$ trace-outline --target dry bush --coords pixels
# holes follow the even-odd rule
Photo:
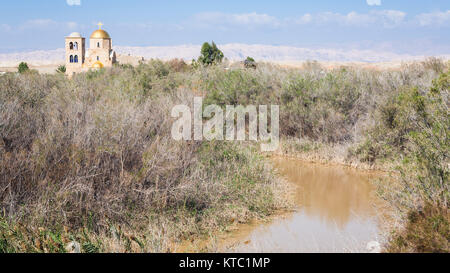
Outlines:
[[[448,175],[449,130],[448,105],[449,73],[439,75],[445,67],[439,59],[429,59],[421,63],[417,62],[405,65],[398,71],[374,71],[353,67],[346,67],[325,71],[313,64],[308,64],[301,70],[290,70],[272,69],[264,65],[253,71],[235,69],[227,72],[221,69],[202,71],[203,80],[207,103],[215,103],[220,105],[237,104],[280,104],[280,127],[283,143],[282,152],[299,154],[304,159],[351,162],[355,161],[373,166],[396,166],[403,162],[397,170],[402,176],[396,184],[386,184],[384,188],[380,188],[381,196],[392,203],[398,215],[402,218],[404,211],[421,212],[423,207],[430,203],[433,208],[444,212],[444,218],[448,221],[449,184]],[[402,251],[448,251],[448,223],[445,223],[437,231],[432,228],[437,223],[433,221],[440,215],[425,213],[419,225],[405,219],[406,244],[393,249]],[[422,246],[430,238],[437,238],[429,245]],[[418,236],[415,241],[411,236]]]
[[[302,65],[302,69],[309,71],[311,71],[320,72],[325,70],[323,66],[317,61],[313,60],[308,60]]]
[[[443,60],[435,57],[430,57],[423,61],[422,64],[425,69],[429,69],[434,71],[437,73],[441,73],[445,72],[446,66]]]
[[[401,93],[393,105],[388,108],[387,127],[381,128],[386,136],[378,135],[378,139],[371,139],[375,142],[382,140],[389,149],[397,152],[402,159],[402,163],[397,167],[401,177],[393,181],[388,181],[381,184],[381,195],[390,202],[404,218],[405,226],[399,231],[395,232],[388,243],[387,252],[448,252],[450,239],[449,234],[449,215],[448,211],[450,198],[449,167],[449,160],[450,142],[448,137],[450,132],[449,105],[448,99],[450,83],[450,72],[440,74],[440,77],[433,81],[433,85],[428,92],[422,94],[416,87]],[[393,140],[400,143],[392,143]]]
[[[364,131],[372,126],[371,122],[377,121],[374,117],[378,108],[397,95],[402,88],[416,86],[421,90],[429,89],[431,82],[438,74],[433,70],[424,68],[420,63],[405,66],[399,71],[387,71],[381,72],[355,67],[350,68],[344,67],[327,71],[310,62],[302,69],[282,69],[278,67],[262,63],[256,70],[235,69],[225,70],[220,67],[200,70],[193,76],[200,78],[200,89],[206,90],[205,104],[214,103],[220,105],[234,105],[238,104],[247,105],[275,104],[280,105],[280,132],[282,136],[294,138],[308,138],[314,141],[335,144],[353,144],[360,141],[363,137]]]
[[[178,72],[186,72],[189,68],[189,67],[183,59],[177,59],[177,58],[169,61],[168,64],[173,71]]]
[[[387,247],[386,246],[386,251],[392,253],[450,253],[450,212],[446,209],[427,205],[423,210],[419,211],[414,210],[409,212],[407,218],[407,222],[404,228],[394,233],[391,237]]]
[[[202,142],[176,143],[170,136],[170,109],[177,104],[191,104],[194,94],[205,94],[204,104],[280,105],[280,137],[290,140],[288,150],[299,150],[303,153],[327,153],[326,158],[356,158],[374,165],[380,160],[396,159],[408,151],[412,140],[406,136],[416,128],[407,122],[414,106],[404,95],[413,91],[422,96],[429,92],[433,79],[437,77],[436,65],[416,63],[404,66],[398,71],[378,71],[346,67],[325,71],[313,64],[301,69],[288,69],[262,63],[255,69],[225,68],[225,64],[185,70],[181,61],[164,62],[153,60],[133,68],[125,66],[79,74],[69,81],[63,75],[7,74],[0,76],[0,203],[3,225],[2,234],[17,234],[0,241],[0,249],[8,251],[61,251],[61,242],[51,250],[41,246],[56,243],[46,237],[73,238],[86,244],[86,250],[111,251],[173,251],[174,241],[213,232],[223,228],[234,218],[242,221],[266,215],[283,206],[278,183],[264,161],[249,144]],[[26,243],[43,232],[46,236],[39,248]],[[417,139],[426,143],[427,137]]]
[[[275,191],[277,183],[262,159],[250,147],[206,142],[175,142],[170,135],[172,121],[169,111],[177,104],[192,104],[193,95],[189,90],[179,88],[184,77],[161,61],[153,61],[135,68],[121,67],[78,74],[71,81],[60,75],[5,75],[0,78],[0,155],[0,197],[3,227],[0,231],[0,251],[40,251],[49,252],[64,251],[62,244],[72,237],[88,246],[85,251],[170,251],[171,244],[175,241],[226,227],[235,216],[242,221],[268,214],[283,204],[277,200]],[[59,241],[43,239],[39,247],[29,241],[40,237],[43,231]],[[130,246],[140,241],[138,250]],[[117,236],[110,229],[122,230]]]

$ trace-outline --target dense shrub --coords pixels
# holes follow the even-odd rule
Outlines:
[[[0,251],[27,251],[62,252],[67,241],[78,240],[86,251],[131,251],[130,245],[140,242],[132,251],[168,251],[177,241],[223,228],[236,219],[242,221],[268,214],[282,204],[275,193],[277,183],[267,166],[251,147],[229,143],[176,142],[170,136],[172,121],[170,113],[173,106],[179,104],[192,105],[193,93],[180,87],[184,76],[166,62],[152,61],[134,68],[117,67],[75,75],[70,81],[60,74],[50,75],[25,74],[1,76],[0,81],[0,208]],[[121,230],[118,239],[110,229]]]
[[[21,62],[18,67],[18,72],[20,73],[24,73],[30,70],[29,69],[29,68],[27,63],[23,62]]]
[[[380,107],[380,122],[376,127],[372,128],[362,150],[370,150],[362,155],[375,157],[393,157],[401,159],[402,163],[398,168],[402,175],[400,192],[387,190],[386,195],[394,202],[406,210],[419,209],[427,204],[439,207],[448,207],[450,186],[449,179],[449,153],[450,147],[449,138],[450,122],[448,108],[449,103],[448,98],[449,72],[440,76],[429,90],[421,94],[417,88],[410,88],[400,93],[389,104]]]
[[[64,65],[60,65],[56,70],[57,73],[65,73],[66,71],[66,66]]]
[[[418,124],[411,122],[415,114],[413,110],[416,106],[417,101],[420,96],[417,88],[410,87],[406,87],[406,89],[398,91],[397,94],[387,98],[383,104],[379,105],[374,114],[374,119],[377,125],[370,128],[368,132],[368,136],[358,149],[358,153],[361,160],[373,163],[376,159],[395,158],[402,157],[405,153],[406,146],[409,142],[409,134],[415,130],[418,130]]]
[[[216,64],[220,64],[222,61],[224,57],[223,53],[217,46],[213,41],[212,44],[205,42],[202,46],[201,50],[201,54],[198,59],[197,62],[201,64],[206,66]]]
[[[437,74],[432,70],[426,70],[423,66],[405,67],[402,71],[379,72],[350,67],[334,69],[329,71],[323,70],[312,64],[301,70],[279,68],[262,64],[255,70],[234,69],[225,70],[221,67],[203,70],[198,72],[202,84],[201,88],[206,91],[205,104],[214,103],[220,105],[234,105],[238,104],[247,105],[275,104],[280,106],[280,134],[287,137],[307,138],[317,141],[336,144],[352,144],[359,143],[363,137],[363,131],[372,127],[371,121],[379,122],[381,114],[377,113],[384,108],[388,111],[389,104],[393,102],[402,89],[406,90],[411,86],[417,86],[421,91],[429,88],[432,80]],[[406,76],[419,73],[424,74],[419,78]]]
[[[343,147],[348,156],[372,164],[382,161],[405,162],[399,169],[404,175],[395,191],[393,185],[385,196],[407,211],[421,212],[426,205],[440,209],[448,207],[448,100],[449,74],[444,74],[432,83],[441,67],[436,60],[405,65],[398,70],[376,71],[354,67],[344,67],[328,70],[311,61],[301,69],[289,69],[261,63],[256,69],[226,68],[223,64],[192,69],[180,61],[165,62],[153,60],[135,67],[121,66],[78,74],[68,81],[63,75],[7,74],[0,77],[0,204],[1,212],[0,251],[64,251],[61,244],[74,239],[87,246],[84,251],[172,251],[173,242],[193,235],[204,234],[224,228],[232,219],[246,220],[268,214],[282,205],[277,192],[279,185],[264,161],[251,146],[244,143],[176,142],[170,136],[171,123],[170,110],[176,104],[192,104],[193,96],[203,95],[205,104],[232,105],[280,105],[280,136],[305,152],[313,152],[335,146]],[[39,246],[29,243],[30,238],[39,238]]]
[[[413,210],[408,213],[407,220],[405,227],[399,231],[396,231],[391,237],[386,250],[387,252],[396,253],[402,252],[423,253],[446,253],[450,252],[450,214],[448,210],[439,207],[427,206],[424,209],[419,211]]]
[[[450,215],[448,210],[450,197],[449,160],[450,143],[449,139],[450,127],[448,94],[449,96],[450,70],[434,81],[430,90],[424,94],[420,94],[417,89],[413,89],[401,98],[405,101],[399,111],[394,111],[393,128],[398,127],[398,123],[404,124],[404,130],[395,130],[396,134],[401,138],[403,150],[401,153],[403,161],[399,168],[401,175],[399,182],[393,181],[383,187],[382,196],[386,198],[401,212],[405,212],[405,227],[401,230],[394,233],[387,246],[387,251],[394,252],[449,252],[450,238],[450,232],[449,227]],[[394,130],[387,130],[388,134]]]
[[[438,73],[442,73],[445,72],[446,67],[445,63],[441,59],[434,57],[430,57],[421,63],[423,65],[425,69],[429,69],[433,70]]]
[[[186,72],[189,68],[189,67],[183,59],[173,59],[169,61],[168,64],[173,71],[178,72]]]
[[[256,69],[257,67],[256,61],[251,57],[247,57],[244,61],[244,67],[247,68],[251,68]]]

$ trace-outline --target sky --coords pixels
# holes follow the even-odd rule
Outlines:
[[[164,46],[190,44],[201,44],[206,41],[214,41],[218,44],[236,43],[293,46],[310,48],[371,49],[406,54],[426,54],[431,55],[450,54],[450,0],[316,0],[312,1],[290,0],[226,0],[220,1],[188,0],[168,0],[164,1],[140,0],[2,0],[0,6],[0,53],[55,49],[64,47],[64,37],[75,31],[80,32],[86,39],[97,28],[96,24],[101,21],[113,39],[113,44],[123,46]]]

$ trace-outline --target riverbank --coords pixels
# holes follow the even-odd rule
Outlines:
[[[386,242],[387,235],[385,234],[386,204],[376,196],[376,188],[371,181],[380,178],[384,175],[376,171],[362,171],[346,166],[312,163],[285,157],[275,156],[270,158],[277,174],[288,182],[294,209],[286,211],[281,211],[267,218],[247,223],[236,223],[224,232],[217,234],[213,238],[184,243],[180,251],[195,251],[199,249],[208,252],[332,252],[371,252],[367,248],[367,244],[376,242],[381,245]]]
[[[201,237],[191,241],[185,241],[176,246],[177,252],[370,252],[366,244],[376,242],[381,246],[385,244],[393,227],[391,222],[394,209],[376,195],[376,186],[374,182],[386,177],[388,173],[374,170],[360,169],[347,165],[336,163],[321,163],[302,160],[297,157],[288,157],[272,154],[265,154],[265,159],[273,165],[275,174],[281,179],[285,180],[288,186],[291,208],[276,211],[270,216],[248,222],[235,222],[224,230],[212,236]],[[314,242],[307,240],[314,237]]]
[[[0,221],[0,252],[71,252],[70,245],[82,252],[172,252],[175,243],[218,233],[233,223],[265,218],[288,206],[283,181],[275,177],[270,167],[252,145],[224,142],[177,142],[171,136],[172,119],[170,114],[173,106],[181,104],[190,105],[193,100],[192,91],[177,88],[185,83],[187,72],[178,72],[166,63],[155,61],[138,67],[120,67],[80,74],[69,80],[62,75],[41,75],[37,73],[7,74],[0,76],[1,131],[0,144],[0,189],[1,210]]]
[[[390,173],[395,172],[395,166],[399,164],[391,161],[370,163],[360,161],[357,157],[351,155],[352,145],[340,144],[329,144],[302,139],[286,138],[288,139],[281,139],[280,144],[281,148],[276,151],[274,155],[288,158],[297,159],[305,162],[336,166],[342,166],[349,167],[363,171],[374,171]]]
[[[448,138],[444,137],[448,131],[448,73],[440,75],[447,66],[441,60],[431,59],[423,62],[408,64],[395,71],[377,71],[354,67],[340,67],[329,70],[314,62],[306,64],[304,69],[285,68],[268,64],[258,64],[257,69],[246,69],[239,65],[229,67],[223,66],[193,67],[181,61],[163,62],[154,60],[136,67],[122,66],[80,74],[69,80],[62,75],[42,75],[31,73],[0,75],[1,130],[0,135],[0,191],[1,204],[0,247],[2,252],[66,252],[65,246],[71,242],[79,243],[82,252],[173,252],[179,242],[212,237],[236,223],[243,223],[258,219],[266,219],[289,206],[289,192],[284,182],[277,177],[266,160],[252,144],[216,141],[178,142],[171,138],[171,109],[176,105],[192,105],[194,94],[202,95],[204,104],[229,105],[279,105],[281,146],[278,153],[329,164],[346,164],[355,168],[389,170],[398,164],[400,176],[397,181],[386,180],[380,187],[380,194],[395,206],[402,221],[409,210],[420,211],[420,206],[430,202],[437,206],[446,206],[448,199],[448,178]]]

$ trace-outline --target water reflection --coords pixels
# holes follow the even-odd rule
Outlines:
[[[296,201],[306,215],[310,217],[316,217],[326,224],[336,226],[342,229],[351,221],[352,217],[358,216],[360,220],[370,218],[374,215],[374,210],[373,206],[374,200],[373,196],[374,188],[369,182],[370,174],[338,166],[326,166],[315,164],[309,164],[294,160],[290,160],[279,158],[274,160],[274,164],[279,171],[289,182],[293,183],[298,187],[295,195]]]
[[[378,229],[375,216],[376,210],[374,205],[377,201],[374,195],[374,187],[368,182],[375,176],[366,172],[362,172],[348,168],[337,166],[327,166],[316,164],[310,164],[295,160],[283,158],[276,158],[274,163],[280,174],[296,186],[295,199],[298,205],[298,211],[290,215],[284,219],[280,219],[268,225],[259,225],[246,234],[244,240],[248,243],[237,247],[235,251],[280,252],[363,252],[368,241],[377,240]]]

